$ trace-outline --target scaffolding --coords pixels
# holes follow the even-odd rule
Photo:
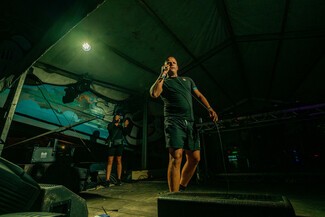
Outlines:
[[[325,115],[325,103],[319,104],[302,106],[294,108],[263,113],[251,115],[242,116],[220,120],[217,123],[209,122],[198,123],[197,126],[200,131],[207,132],[216,130],[218,126],[220,131],[234,130],[240,128],[248,128],[260,126],[264,126],[285,121],[294,120],[309,120],[313,119],[320,118]]]

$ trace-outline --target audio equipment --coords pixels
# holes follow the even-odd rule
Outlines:
[[[76,217],[74,216],[83,217],[88,217],[88,210],[87,205],[85,200],[78,195],[62,185],[40,184],[41,190],[41,195],[38,200],[34,209],[44,212],[64,213],[68,217]]]
[[[192,216],[209,217],[213,216],[224,217],[294,217],[296,216],[292,206],[288,199],[284,196],[263,194],[250,194],[234,193],[202,192],[174,192],[165,194],[158,196],[158,217],[187,217]]]
[[[22,168],[10,162],[5,159],[0,157],[0,214],[4,214],[8,213],[29,211],[40,194],[41,190],[37,182],[32,179],[28,174],[26,174]]]

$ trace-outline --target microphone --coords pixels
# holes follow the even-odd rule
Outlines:
[[[168,68],[169,67],[165,65],[161,67],[162,71],[162,73],[166,71]],[[165,79],[167,77],[167,73],[165,73],[161,75],[160,78],[161,79]]]
[[[167,65],[163,65],[161,68],[163,72],[164,71],[168,70],[168,66]]]

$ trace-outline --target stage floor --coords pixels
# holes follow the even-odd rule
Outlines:
[[[111,217],[158,217],[158,212],[157,201],[159,196],[168,193],[168,188],[165,180],[141,180],[130,183],[125,183],[121,186],[116,186],[112,185],[108,188],[98,187],[98,188],[81,192],[80,196],[86,199],[89,213],[88,217],[92,217],[106,213]],[[270,183],[252,182],[247,181],[241,182],[228,182],[229,186],[225,183],[220,183],[211,181],[203,184],[193,183],[188,187],[187,192],[197,192],[210,193],[214,192],[225,193],[236,193],[253,194],[251,193],[278,195],[285,196],[291,203],[297,217],[325,217],[325,193],[324,188],[320,185],[292,183],[286,183],[282,184],[269,182]]]

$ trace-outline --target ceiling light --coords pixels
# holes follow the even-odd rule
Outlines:
[[[83,42],[82,49],[85,51],[90,51],[91,49],[91,47],[89,43],[85,42],[84,44]]]

